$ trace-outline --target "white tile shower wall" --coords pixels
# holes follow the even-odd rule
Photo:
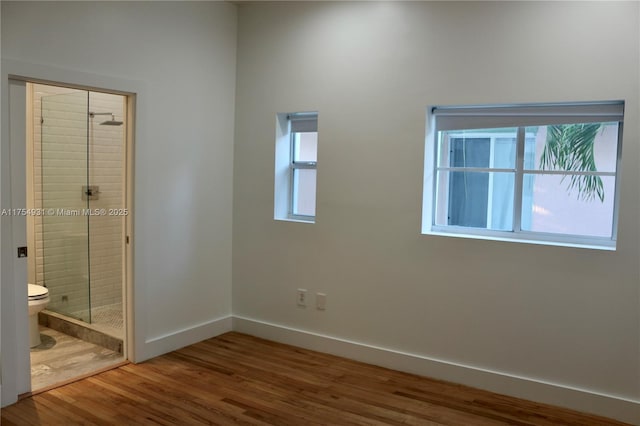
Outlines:
[[[89,145],[86,144],[87,130],[87,101],[91,112],[114,112],[116,120],[123,120],[124,98],[120,96],[91,92],[88,97],[86,92],[35,84],[34,97],[34,208],[111,209],[123,207],[123,138],[124,126],[107,126],[98,124],[112,118],[102,114],[88,119]],[[85,321],[90,297],[91,307],[103,306],[121,302],[122,288],[122,258],[123,216],[73,216],[35,217],[35,276],[38,284],[46,283],[51,292],[51,308],[79,314]],[[88,202],[82,200],[81,187],[87,183],[87,164],[89,168],[89,183],[100,187],[99,200]],[[43,237],[47,248],[46,265],[43,255]],[[40,118],[44,112],[46,119],[45,126],[41,125]],[[45,97],[45,111],[42,110],[42,97]]]
[[[112,120],[111,116],[99,115],[89,121],[89,182],[100,187],[99,199],[90,203],[92,209],[103,209],[107,211],[106,215],[93,216],[89,217],[89,226],[91,287],[91,308],[122,303],[122,297],[124,216],[108,214],[110,209],[119,209],[124,207],[124,126],[100,125],[103,121]],[[90,92],[89,99],[90,110],[94,112],[110,112],[114,114],[115,120],[124,121],[124,100],[122,96]]]

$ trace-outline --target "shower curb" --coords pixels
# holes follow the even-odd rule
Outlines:
[[[109,335],[100,331],[91,328],[91,325],[50,311],[45,310],[38,313],[38,320],[39,324],[84,341],[101,346],[112,351],[122,354],[123,350],[123,340]]]

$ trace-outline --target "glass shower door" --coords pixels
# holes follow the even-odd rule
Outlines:
[[[36,262],[42,262],[42,275],[38,274],[39,284],[45,284],[50,294],[49,310],[87,322],[91,322],[91,309],[89,249],[89,200],[86,194],[89,176],[88,171],[88,111],[89,93],[84,90],[71,93],[45,96],[41,97],[41,143],[34,146],[36,202],[40,198],[43,215],[39,217],[41,230],[36,228],[37,247]],[[39,157],[41,164],[36,164]]]

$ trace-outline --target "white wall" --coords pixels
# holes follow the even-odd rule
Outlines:
[[[22,75],[72,83],[75,75],[81,80],[76,83],[137,92],[136,121],[134,218],[135,276],[134,289],[136,346],[135,359],[139,361],[212,335],[230,326],[231,284],[232,166],[233,152],[236,33],[236,7],[227,3],[194,2],[2,2],[2,58]],[[129,87],[109,87],[101,82],[120,82]],[[2,192],[8,191],[8,181],[3,179]]]
[[[640,422],[640,345],[638,147],[638,7],[637,3],[459,2],[320,3],[239,4],[239,20],[234,179],[233,313],[238,327],[296,343],[342,353],[338,346],[346,342],[413,355],[424,361],[415,371],[452,380],[454,374],[440,374],[434,364],[466,368],[457,380],[478,386]],[[426,107],[432,105],[611,100],[626,99],[619,239],[616,252],[425,236],[420,233]],[[317,213],[315,225],[273,221],[274,118],[277,112],[318,110],[319,114]],[[327,294],[327,311],[296,307],[295,289],[301,287]],[[519,380],[496,387],[483,371]],[[540,391],[527,391],[542,383],[553,385]],[[399,362],[389,366],[409,369]]]
[[[96,81],[123,82],[139,94],[137,107],[135,199],[135,286],[137,359],[143,359],[215,333],[217,320],[231,314],[231,202],[233,194],[233,310],[239,327],[263,332],[272,326],[276,339],[285,330],[308,346],[327,343],[323,350],[334,351],[339,341],[358,358],[359,348],[379,348],[378,361],[398,368],[413,369],[401,361],[411,358],[416,371],[483,386],[469,378],[483,377],[489,389],[496,376],[513,378],[502,392],[527,396],[527,383],[548,383],[546,400],[562,404],[569,399],[562,389],[577,389],[573,406],[612,415],[611,407],[636,408],[640,397],[640,331],[638,193],[638,5],[633,3],[479,3],[433,2],[240,4],[236,76],[236,6],[221,3],[159,2],[2,2],[2,57],[22,69],[62,81],[76,75],[84,85]],[[438,104],[575,101],[625,98],[627,106],[618,251],[608,252],[420,236],[425,107]],[[317,223],[313,225],[273,221],[274,118],[277,112],[319,110]],[[295,305],[295,288],[328,293],[326,312]],[[7,146],[3,132],[1,198],[7,201]],[[8,228],[3,220],[3,297],[9,274],[5,274]],[[580,406],[586,395],[605,395],[602,406]],[[15,386],[11,378],[3,377],[3,397]],[[637,412],[624,411],[617,415],[638,422]],[[3,122],[7,116],[3,68]],[[3,329],[9,309],[3,299]],[[8,343],[2,334],[3,361]],[[234,100],[237,107],[234,144]]]

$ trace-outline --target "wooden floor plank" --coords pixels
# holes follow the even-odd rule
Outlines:
[[[237,425],[255,426],[280,425],[412,425],[429,426],[452,425],[496,426],[503,425],[540,426],[578,425],[583,426],[621,426],[625,424],[616,421],[436,380],[425,378],[236,333],[228,333],[136,365],[129,364],[22,400],[2,410],[1,419],[3,425]]]

